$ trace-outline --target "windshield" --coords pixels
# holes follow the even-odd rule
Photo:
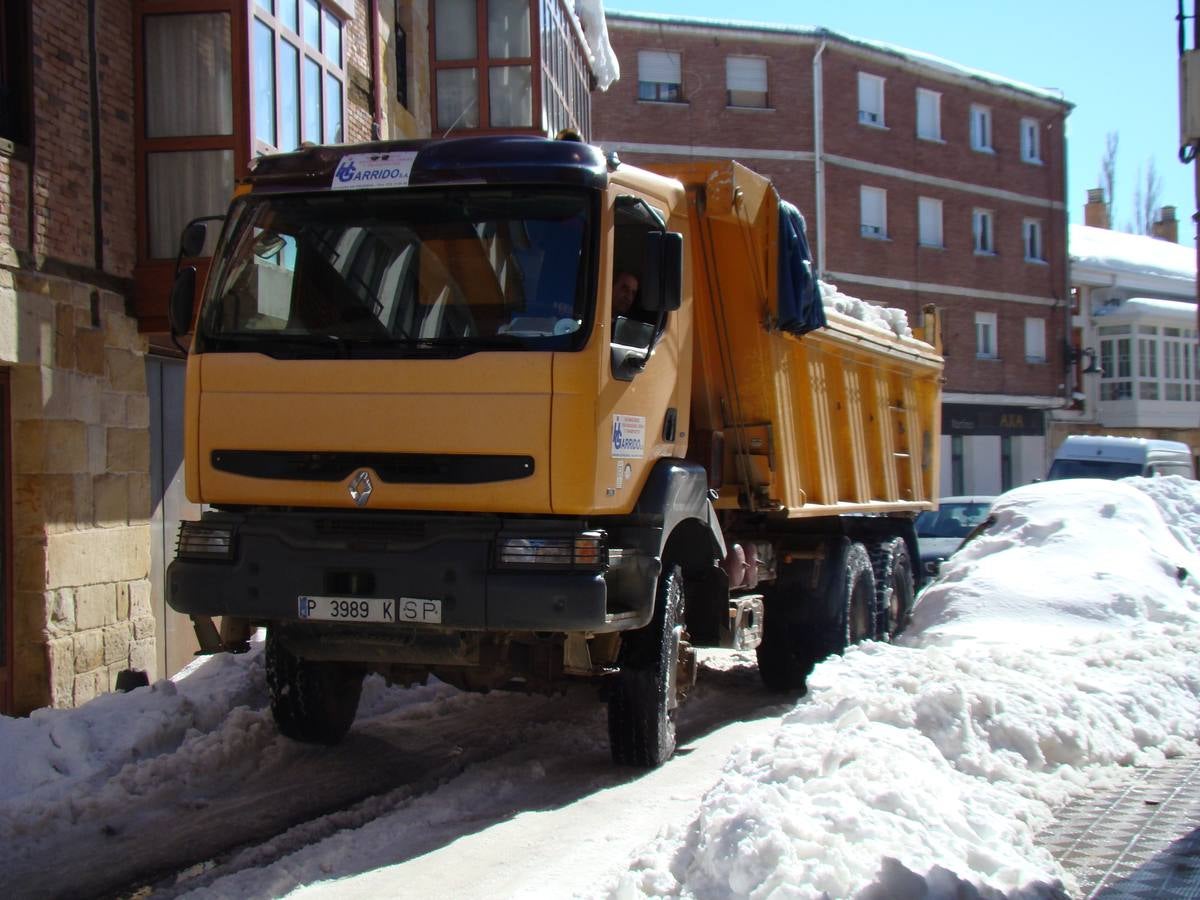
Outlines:
[[[591,194],[579,190],[461,189],[379,193],[348,192],[303,196],[289,195],[248,199],[235,206],[221,259],[201,317],[202,350],[256,351],[276,356],[388,356],[424,353],[459,355],[482,349],[579,349],[590,317]]]
[[[915,525],[918,537],[933,538],[963,538],[977,525],[985,519],[990,508],[989,503],[944,503],[937,510],[923,512],[918,515]]]
[[[1048,474],[1048,480],[1072,478],[1096,478],[1113,480],[1142,474],[1143,466],[1137,463],[1091,459],[1086,460],[1058,459],[1053,462]]]

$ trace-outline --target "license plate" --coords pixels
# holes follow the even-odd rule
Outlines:
[[[359,598],[308,596],[299,596],[298,601],[298,614],[301,619],[328,621],[369,622],[396,622],[396,600],[386,598]]]
[[[442,601],[428,598],[401,598],[397,600],[386,598],[354,598],[311,596],[299,596],[298,601],[298,614],[301,619],[328,621],[440,624],[442,620]]]

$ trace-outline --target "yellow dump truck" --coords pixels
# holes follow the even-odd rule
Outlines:
[[[266,671],[274,716],[284,735],[333,744],[351,727],[365,672],[411,682],[431,674],[465,688],[555,690],[570,678],[603,685],[614,761],[656,767],[675,750],[675,710],[696,677],[696,646],[755,649],[763,679],[773,689],[799,689],[815,661],[859,639],[889,637],[902,627],[914,599],[915,515],[936,502],[941,364],[932,309],[923,320],[928,343],[825,309],[813,283],[801,219],[764,178],[732,162],[694,163],[652,174],[578,141],[516,136],[312,148],[262,159],[236,190],[193,323],[194,269],[182,270],[170,304],[176,329],[193,333],[187,371],[185,472],[188,496],[209,507],[200,521],[183,523],[167,582],[169,605],[194,617],[205,650],[241,650],[252,627],[266,626]]]

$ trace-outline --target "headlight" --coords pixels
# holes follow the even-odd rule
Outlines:
[[[177,544],[177,557],[190,559],[227,560],[233,558],[235,531],[233,524],[218,524],[190,521],[182,521],[180,525]]]
[[[573,535],[559,536],[538,536],[502,537],[498,539],[496,549],[496,562],[499,567],[509,568],[586,569],[601,569],[607,562],[606,534],[601,531],[590,531]]]

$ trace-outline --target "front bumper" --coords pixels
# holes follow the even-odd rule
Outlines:
[[[660,563],[646,551],[626,548],[617,566],[570,569],[546,568],[511,570],[496,565],[494,547],[499,536],[510,534],[573,534],[586,528],[580,520],[532,520],[487,516],[443,516],[431,514],[351,514],[318,511],[208,512],[202,522],[234,531],[233,550],[227,559],[176,558],[167,570],[167,601],[174,610],[190,615],[235,616],[256,622],[297,623],[299,596],[414,598],[441,600],[441,629],[462,631],[603,632],[639,627],[649,621]],[[397,636],[409,627],[396,624]],[[359,628],[349,623],[330,627]]]

